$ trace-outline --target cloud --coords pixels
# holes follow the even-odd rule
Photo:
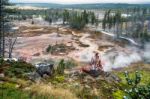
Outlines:
[[[38,2],[43,3],[54,3],[69,4],[84,3],[139,3],[150,2],[149,0],[141,0],[143,1],[139,0],[9,0],[12,2],[31,2],[40,3]]]

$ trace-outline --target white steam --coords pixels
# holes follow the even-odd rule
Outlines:
[[[106,52],[103,56],[102,54],[102,59],[104,62],[103,66],[105,71],[111,71],[109,70],[120,68],[129,66],[130,64],[142,61],[146,62],[150,62],[150,44],[146,44],[145,47],[145,48],[146,49],[142,50],[139,48],[129,46],[125,48],[125,51],[121,51],[116,49],[117,50],[113,50],[110,52]]]
[[[144,61],[148,62],[149,64],[150,62],[150,44],[148,42],[146,45],[145,43],[145,48],[143,53],[143,57]]]
[[[113,57],[109,57],[109,55],[105,55],[104,58],[104,70],[107,71],[112,70],[110,69],[115,69],[124,67],[128,66],[132,63],[135,63],[142,60],[141,56],[139,56],[141,55],[135,52],[131,53],[133,54],[129,54],[122,52],[118,52],[116,55],[114,52],[114,55],[112,51],[111,53],[113,54]]]

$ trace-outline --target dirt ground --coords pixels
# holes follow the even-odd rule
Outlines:
[[[102,60],[103,65],[105,65],[106,69],[114,68],[112,66],[114,65],[119,66],[123,64],[121,63],[115,63],[120,57],[123,59],[127,59],[132,60],[131,63],[134,62],[138,61],[141,59],[138,54],[137,52],[133,53],[133,55],[127,52],[131,52],[127,50],[125,50],[127,49],[121,45],[124,43],[114,41],[110,36],[100,33],[102,32],[97,32],[86,28],[83,30],[74,30],[68,27],[65,27],[61,25],[47,25],[33,24],[25,22],[21,22],[20,24],[15,24],[19,27],[20,27],[16,44],[15,44],[13,52],[13,57],[18,58],[23,57],[25,58],[27,62],[29,62],[33,64],[47,60],[51,60],[51,59],[55,60],[64,59],[72,59],[77,62],[80,63],[89,63],[94,54],[95,51],[99,53]],[[74,50],[70,50],[66,53],[60,53],[56,55],[52,55],[51,53],[46,53],[46,50],[49,45],[55,45],[57,44],[64,44],[67,46],[71,46],[76,49]],[[124,61],[124,65],[126,65],[131,64]],[[134,59],[137,58],[138,56],[138,59]]]
[[[14,56],[17,56],[17,58],[21,57],[25,57],[28,59],[26,60],[30,62],[33,60],[38,60],[43,59],[41,60],[46,60],[50,58],[58,59],[65,58],[71,58],[77,61],[85,62],[90,61],[90,59],[92,56],[93,51],[97,51],[101,53],[98,49],[99,44],[96,43],[96,39],[92,37],[94,36],[95,36],[94,31],[90,31],[86,29],[81,31],[73,30],[72,29],[61,26],[51,26],[33,25],[32,24],[25,22],[21,22],[21,24],[17,25],[20,27],[16,44],[15,45],[13,53]],[[60,44],[62,43],[68,45],[66,46],[71,46],[75,47],[75,50],[64,56],[63,53],[59,56],[48,54],[50,53],[45,54],[46,48],[50,45]],[[88,45],[88,47],[81,46],[81,44]],[[105,42],[106,45],[109,42]],[[94,35],[92,36],[90,34],[90,33]],[[86,55],[87,55],[89,56],[85,56]],[[80,42],[80,46],[79,44]],[[88,57],[88,59],[86,58]]]

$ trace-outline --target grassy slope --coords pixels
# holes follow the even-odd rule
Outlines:
[[[141,72],[142,76],[142,80],[140,84],[143,85],[150,83],[150,65],[148,64],[139,63],[135,64],[132,64],[131,66],[124,68],[121,69],[117,71],[117,70],[111,72],[119,76],[122,80],[120,83],[110,82],[109,82],[104,79],[99,79],[95,80],[90,77],[88,79],[87,76],[83,79],[82,77],[79,77],[75,80],[70,81],[67,79],[71,78],[67,75],[62,76],[56,75],[56,77],[47,79],[42,82],[42,84],[36,84],[27,80],[23,78],[20,76],[17,77],[17,78],[12,77],[13,78],[6,77],[2,79],[1,79],[4,83],[1,82],[0,85],[0,94],[2,95],[0,98],[3,96],[3,99],[26,99],[30,98],[35,99],[67,99],[71,97],[73,98],[71,99],[78,99],[76,98],[83,99],[100,99],[98,98],[107,99],[113,98],[116,99],[122,99],[124,93],[123,91],[128,87],[125,80],[123,72],[125,71],[129,71],[132,78],[137,70]],[[14,65],[18,68],[20,66],[16,65],[18,66]],[[11,73],[13,72],[11,68]],[[19,77],[20,77],[22,78],[18,78]]]

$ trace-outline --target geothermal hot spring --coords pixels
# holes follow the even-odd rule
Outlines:
[[[86,48],[85,48],[80,51],[74,54],[78,56],[79,57],[75,60],[80,60],[78,61],[89,63],[94,54],[93,52],[96,51],[99,53],[102,63],[103,66],[105,71],[109,71],[113,69],[117,69],[119,68],[126,67],[133,63],[142,62],[150,63],[150,45],[149,43],[145,44],[143,49],[140,48],[136,46],[127,46],[124,48],[119,47],[119,46],[114,48],[110,48],[105,51],[101,52],[102,51],[98,51],[98,45],[93,42],[92,42],[90,38],[86,38],[90,35],[86,34],[82,34],[84,35],[80,38],[80,42],[85,43],[83,44],[87,44],[90,46]]]
[[[113,69],[116,69],[129,66],[130,64],[138,62],[143,62],[150,63],[150,51],[147,49],[150,49],[150,46],[148,47],[147,48],[143,50],[136,48],[129,48],[129,47],[125,49],[129,50],[129,52],[120,51],[116,51],[112,49],[110,52],[99,52],[100,54],[99,53],[102,63],[103,66],[105,71],[109,71]],[[79,59],[80,60],[83,62],[90,62],[90,61],[93,56],[93,51],[91,50],[85,49],[87,50],[85,50],[80,54]]]
[[[100,51],[98,50],[99,46],[94,42],[92,38],[89,38],[90,34],[91,33],[82,33],[80,36],[79,41],[84,44],[87,45],[89,45],[89,47],[82,48],[78,46],[75,47],[80,50],[72,52],[70,52],[68,56],[78,61],[83,62],[89,63],[91,61],[91,57],[92,59],[94,53],[92,52],[96,51],[99,52],[102,63],[103,66],[105,71],[109,71],[113,69],[116,69],[128,66],[132,63],[141,62],[143,62],[150,63],[150,44],[148,43],[144,45],[144,49],[141,49],[135,46],[131,46],[129,45],[124,48],[122,48],[124,50],[118,50],[120,49],[119,45],[118,47],[110,48],[108,48],[108,49],[104,51]],[[49,38],[46,34],[46,36],[34,37],[32,38],[35,38],[35,40],[42,41],[41,45],[47,44],[49,40],[54,40],[51,38],[54,38],[53,33],[52,35],[51,33]],[[122,39],[126,39],[135,45],[137,45],[132,39],[121,37]],[[99,30],[103,33],[112,37],[115,35],[110,33],[109,33]],[[35,22],[42,22],[44,21],[40,18],[41,19],[35,19]],[[50,57],[51,59],[51,56],[47,55],[43,55],[43,57],[41,58]],[[44,25],[48,25],[47,22],[45,22],[41,24]],[[72,35],[78,36],[77,34],[73,33],[73,31],[72,30]],[[60,39],[60,37],[55,36],[55,39]],[[29,43],[34,42],[34,39],[32,41],[28,40],[31,42]],[[63,39],[66,39],[66,36],[64,36],[65,38]],[[71,39],[70,37],[67,38]],[[29,45],[31,45],[30,43]],[[34,45],[36,45],[35,43]],[[40,45],[39,43],[38,45]],[[22,39],[21,40],[22,42]],[[22,47],[22,44],[21,45]]]

